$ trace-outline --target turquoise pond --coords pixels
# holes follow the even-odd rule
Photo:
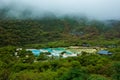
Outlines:
[[[50,52],[52,54],[56,54],[54,53],[59,54],[62,52],[66,51],[66,49],[64,48],[45,48],[41,49],[32,49],[28,51],[33,51],[31,52],[35,55],[40,55],[40,53],[45,52]],[[69,51],[66,52],[71,53]]]
[[[31,50],[34,55],[38,55],[42,52],[40,50]]]

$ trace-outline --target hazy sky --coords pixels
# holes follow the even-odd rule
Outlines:
[[[32,11],[32,15],[37,16],[43,15],[44,13],[49,12],[53,13],[58,16],[63,15],[70,14],[77,15],[81,15],[81,14],[86,16],[90,18],[105,19],[120,19],[120,0],[0,0],[0,8],[10,7],[8,8],[10,8],[9,15],[19,16],[21,12],[25,10],[29,10]]]

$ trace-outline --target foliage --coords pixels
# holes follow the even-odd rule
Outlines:
[[[88,76],[86,72],[81,69],[73,68],[71,69],[67,72],[66,72],[61,76],[59,80],[86,80]]]
[[[113,76],[113,80],[120,80],[120,62],[117,62],[113,64],[114,72]]]
[[[32,54],[31,52],[23,50],[19,51],[18,52],[19,57],[16,57],[13,53],[12,51],[16,51],[17,50],[13,47],[2,47],[4,48],[0,48],[1,53],[0,60],[0,71],[1,69],[0,75],[0,79],[3,80],[34,80],[55,80],[90,80],[95,79],[105,80],[109,80],[112,78],[116,80],[120,80],[118,79],[117,79],[119,75],[119,63],[114,64],[114,62],[111,63],[111,57],[105,57],[100,55],[87,53],[83,52],[81,56],[76,57],[60,58],[56,59],[54,58],[50,58],[46,56],[50,54],[48,53],[43,53],[37,57]],[[6,58],[8,62],[9,60],[9,64],[6,62]],[[8,54],[8,56],[4,55],[6,54],[4,53]],[[114,65],[114,66],[111,65],[115,64]],[[10,55],[12,54],[13,56]],[[96,75],[91,75],[94,74]],[[9,58],[6,57],[8,57],[9,56]],[[5,59],[3,59],[4,57]],[[36,63],[35,61],[36,59]]]
[[[87,79],[90,80],[112,80],[110,79],[100,75],[92,75]]]
[[[106,25],[105,22],[96,20],[89,20],[81,18],[80,19],[67,17],[68,18],[64,17],[66,18],[52,18],[34,19],[0,19],[0,46],[14,45],[15,46],[22,46],[28,44],[36,44],[40,43],[40,44],[44,43],[56,41],[61,41],[62,40],[67,42],[71,42],[76,39],[81,40],[79,39],[86,40],[99,40],[103,39],[108,40],[119,39],[120,35],[120,32],[118,31],[120,22],[114,23],[116,25],[112,25],[112,27],[109,27],[109,25]],[[57,42],[58,44],[58,45],[54,42],[53,44],[52,42],[50,46],[48,43],[48,46],[53,47],[59,47],[57,46],[60,45],[65,45],[63,46],[70,45],[63,42],[60,43],[60,44]],[[63,44],[65,43],[66,45]]]
[[[118,21],[114,23],[114,21],[112,22],[108,25],[101,21],[95,20],[89,20],[85,18],[72,18],[68,17],[60,18],[50,18],[46,17],[41,19],[20,19],[22,20],[14,19],[10,19],[4,18],[4,11],[2,12],[0,11],[1,16],[0,17],[0,29],[0,80],[111,80],[111,78],[114,80],[120,80],[120,62],[119,64],[120,58],[120,30],[120,21]],[[80,56],[76,57],[61,58],[49,57],[47,56],[51,53],[42,53],[38,56],[34,56],[31,51],[26,51],[25,49],[17,51],[17,46],[25,48],[48,48],[48,47],[52,48],[59,47],[78,46],[91,47],[91,46],[107,48],[114,54],[110,56],[104,56],[98,55],[94,53],[87,53],[83,52]]]

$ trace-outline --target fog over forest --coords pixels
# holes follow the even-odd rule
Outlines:
[[[120,20],[120,14],[119,16],[120,10],[120,1],[118,0],[0,0],[0,10],[5,9],[7,9],[8,10],[6,14],[7,16],[18,17],[18,18],[22,16],[21,15],[25,14],[27,18],[36,17],[42,17],[47,15],[51,15],[54,16],[54,15],[58,17],[65,15],[69,15],[82,16],[87,16],[88,18],[95,19],[106,20],[111,19],[115,19]]]

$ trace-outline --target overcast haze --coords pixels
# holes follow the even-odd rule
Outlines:
[[[86,16],[90,18],[101,19],[119,19],[120,21],[120,0],[0,0],[0,7],[1,9],[6,7],[10,9],[8,13],[8,15],[19,16],[24,10],[28,10],[28,11],[32,12],[30,16],[41,16],[45,14],[46,12],[50,12],[55,14],[57,16],[65,15],[67,14],[72,15],[70,14],[75,15],[82,15]]]

